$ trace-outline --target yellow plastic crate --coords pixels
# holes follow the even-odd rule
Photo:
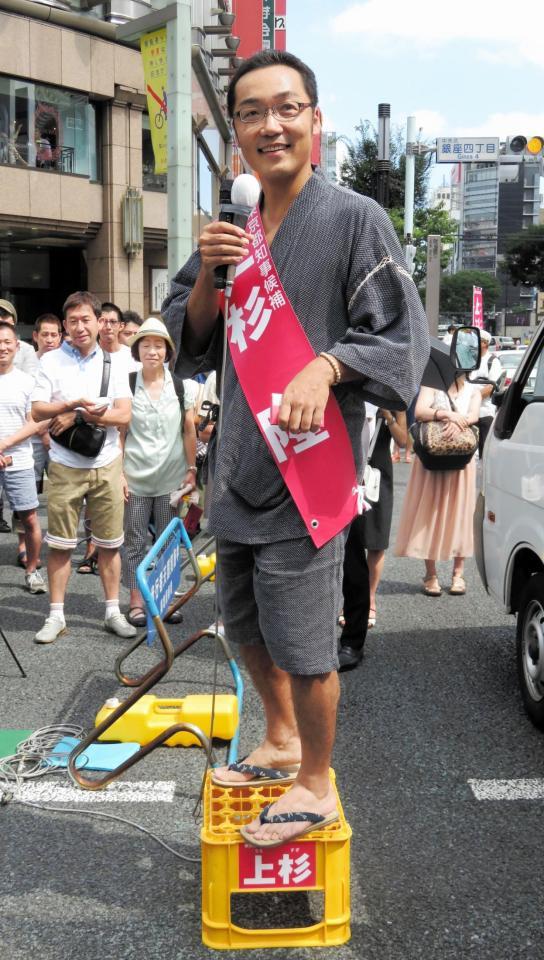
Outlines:
[[[256,849],[245,843],[239,832],[240,826],[254,819],[265,805],[274,801],[287,789],[289,785],[272,785],[226,789],[213,784],[208,773],[204,797],[204,821],[201,833],[202,861],[202,935],[204,944],[215,949],[241,949],[271,947],[333,946],[342,944],[350,940],[350,845],[351,829],[345,819],[336,787],[334,773],[331,769],[331,780],[336,794],[339,820],[325,828],[307,834],[290,843],[271,849]],[[266,897],[271,891],[287,896],[296,890],[323,891],[324,908],[322,919],[311,926],[263,929],[247,929],[232,922],[231,895],[243,893]]]

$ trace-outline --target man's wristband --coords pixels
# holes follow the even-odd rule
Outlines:
[[[197,472],[197,468],[195,465],[191,465],[186,468],[186,472],[194,472],[195,476]]]
[[[333,385],[340,384],[342,376],[340,367],[338,362],[335,357],[325,352],[320,352],[319,356],[327,361],[331,367],[334,373],[334,378]]]

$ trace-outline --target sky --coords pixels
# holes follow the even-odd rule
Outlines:
[[[325,127],[352,140],[356,135],[355,126],[366,118],[377,126],[378,102],[391,103],[391,123],[405,128],[407,115],[415,115],[422,139],[432,141],[438,136],[494,136],[503,139],[509,135],[544,135],[544,0],[516,0],[507,4],[492,0],[365,0],[356,4],[338,0],[287,0],[287,48],[311,65],[317,77]],[[449,182],[450,165],[433,165],[431,185]]]

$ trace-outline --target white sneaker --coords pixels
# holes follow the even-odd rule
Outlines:
[[[48,617],[45,621],[44,625],[40,631],[35,635],[34,640],[36,643],[43,644],[53,643],[58,637],[66,632],[66,624],[64,620],[61,620],[56,617]]]
[[[38,570],[25,574],[25,583],[27,588],[31,594],[42,594],[47,592],[46,584],[42,576]]]
[[[128,639],[137,636],[137,627],[131,626],[123,614],[119,613],[111,616],[105,619],[104,624],[105,630],[118,636],[119,637]]]

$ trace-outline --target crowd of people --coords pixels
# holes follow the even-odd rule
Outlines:
[[[35,637],[37,644],[53,643],[66,629],[64,603],[72,567],[72,554],[79,541],[80,521],[84,524],[85,555],[76,572],[100,574],[105,602],[104,628],[123,639],[135,636],[138,628],[145,625],[145,613],[135,580],[135,570],[146,553],[150,523],[157,537],[180,508],[169,505],[175,490],[193,491],[196,483],[196,419],[203,394],[202,385],[193,380],[181,381],[169,371],[174,347],[165,325],[155,317],[144,321],[133,310],[123,314],[114,303],[100,303],[92,293],[81,291],[70,295],[63,306],[63,320],[46,313],[36,319],[33,335],[34,347],[18,339],[16,308],[7,300],[0,301],[0,494],[13,513],[11,527],[1,512],[2,532],[18,533],[17,564],[24,569],[25,588],[32,594],[43,594],[49,588],[50,610],[44,624]],[[38,515],[39,496],[47,477],[47,585],[40,570],[42,537]],[[121,580],[131,593],[127,614],[121,613],[119,597]]]

